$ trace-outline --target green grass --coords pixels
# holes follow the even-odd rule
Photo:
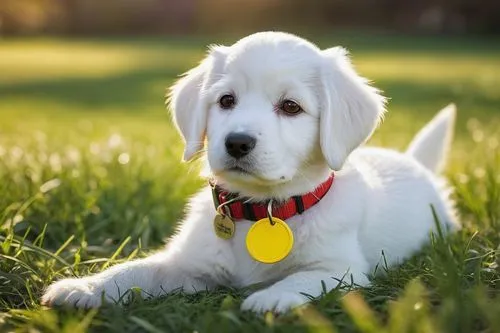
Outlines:
[[[401,149],[431,116],[450,101],[458,105],[457,131],[447,175],[456,190],[454,195],[464,230],[450,238],[435,237],[431,245],[405,264],[376,279],[373,286],[343,296],[339,290],[330,293],[304,310],[278,317],[270,315],[261,317],[239,311],[239,306],[247,291],[225,289],[189,296],[179,293],[155,300],[136,300],[125,308],[109,305],[97,311],[66,309],[47,309],[38,304],[42,291],[52,281],[67,276],[87,274],[158,248],[182,216],[186,200],[205,182],[196,177],[199,166],[180,164],[182,145],[163,107],[164,92],[178,74],[193,66],[203,56],[204,44],[222,39],[64,40],[53,39],[3,40],[0,44],[0,311],[0,331],[37,332],[188,332],[500,332],[499,260],[500,230],[500,52],[498,41],[460,38],[453,39],[351,35],[320,37],[321,46],[341,44],[351,49],[358,71],[371,79],[391,98],[388,117],[370,143]]]

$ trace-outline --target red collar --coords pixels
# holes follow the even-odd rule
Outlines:
[[[210,183],[212,188],[214,204],[216,209],[221,205],[231,200],[231,202],[225,205],[224,212],[234,220],[242,220],[242,219],[254,221],[267,217],[267,202],[252,203],[248,202],[248,198],[243,198],[233,201],[232,199],[239,197],[237,193],[231,193],[226,191],[219,186]],[[284,202],[273,204],[272,211],[272,215],[282,220],[285,220],[297,214],[301,214],[306,210],[318,203],[326,194],[333,184],[334,178],[333,172],[328,179],[317,187],[314,191],[302,195],[294,196]]]

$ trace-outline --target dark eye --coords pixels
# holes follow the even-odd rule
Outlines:
[[[291,100],[284,100],[281,105],[280,108],[282,111],[289,115],[295,115],[303,111],[299,104]]]
[[[230,109],[234,107],[236,103],[235,101],[235,97],[233,95],[227,94],[221,97],[219,101],[219,104],[222,109]]]

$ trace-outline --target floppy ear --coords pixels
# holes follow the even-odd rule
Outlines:
[[[321,51],[322,57],[322,80],[324,91],[323,95],[324,101],[320,116],[320,144],[322,152],[329,166],[334,170],[339,170],[342,166],[350,153],[369,138],[381,119],[385,111],[385,99],[376,88],[370,86],[367,80],[359,76],[352,67],[346,50],[340,47],[336,47]]]
[[[204,92],[212,83],[211,81],[212,73],[217,65],[224,60],[227,47],[222,46],[210,46],[208,56],[196,67],[190,70],[171,87],[167,102],[170,107],[175,125],[183,138],[185,142],[185,146],[183,160],[188,161],[199,151],[203,148],[207,123],[207,104],[204,98]]]

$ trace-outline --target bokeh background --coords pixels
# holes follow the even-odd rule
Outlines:
[[[500,24],[499,20],[500,6],[499,2],[494,0],[473,1],[469,0],[424,0],[420,1],[404,0],[309,0],[218,0],[106,0],[2,0],[0,11],[2,34],[62,34],[71,35],[134,34],[204,34],[211,33],[222,34],[226,32],[241,33],[265,29],[284,29],[331,30],[335,28],[343,28],[384,29],[402,32],[450,33],[456,34],[461,33],[493,34],[500,32]]]

